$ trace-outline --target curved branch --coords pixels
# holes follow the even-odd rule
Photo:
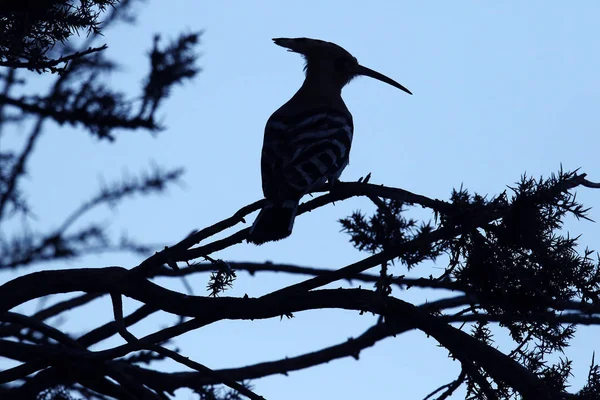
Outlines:
[[[395,336],[416,328],[410,321],[406,320],[400,323],[388,324],[384,323],[375,325],[356,338],[350,338],[345,342],[295,357],[287,357],[276,361],[264,362],[244,367],[225,369],[215,371],[220,375],[226,376],[237,381],[256,379],[277,374],[283,374],[312,367],[350,356],[358,360],[361,351],[373,346],[378,342],[391,336]],[[147,382],[152,382],[156,387],[166,391],[173,391],[179,388],[186,387],[192,389],[199,389],[206,385],[214,384],[219,382],[207,376],[193,372],[185,372],[165,373],[139,367],[132,367],[130,373]],[[424,312],[437,311],[451,303],[460,301],[464,296],[437,301],[419,306]]]
[[[382,185],[378,185],[362,182],[337,182],[330,193],[337,199],[333,201],[343,200],[357,196],[373,196],[400,201],[404,203],[413,204],[418,204],[425,208],[429,208],[434,211],[442,213],[450,211],[452,204],[444,201],[429,198],[425,196],[413,193],[400,188],[389,187]]]
[[[433,337],[465,365],[474,362],[483,368],[496,380],[507,382],[525,397],[540,398],[551,398],[551,393],[544,383],[524,367],[497,350],[481,342],[469,335],[449,325],[440,318],[424,313],[415,306],[395,298],[383,298],[377,293],[361,289],[343,289],[294,292],[294,296],[264,296],[260,298],[208,298],[183,295],[160,287],[139,276],[119,267],[110,268],[38,272],[18,278],[0,287],[0,298],[10,299],[1,306],[11,308],[32,298],[59,292],[86,291],[121,293],[150,305],[178,315],[197,316],[197,327],[224,319],[262,319],[310,309],[335,308],[354,310],[365,310],[366,305],[372,311],[385,316],[389,324],[413,322],[416,328]],[[89,360],[89,355],[84,352],[66,349],[59,355],[78,359]],[[95,358],[110,354],[113,359],[116,355],[109,350],[95,353]],[[139,347],[147,344],[143,338],[139,340]]]
[[[198,244],[203,240],[235,225],[240,222],[246,222],[244,217],[260,208],[265,200],[259,200],[238,210],[233,216],[202,230],[194,233],[174,246],[167,248],[141,263],[139,268],[147,268],[156,267],[171,261],[188,261],[206,256],[212,253],[242,242],[247,236],[249,228],[245,228],[223,239],[196,248],[190,249],[193,245]],[[428,197],[412,193],[403,189],[383,186],[360,182],[338,182],[332,191],[299,205],[298,215],[306,213],[333,202],[340,201],[357,196],[375,196],[398,200],[412,204],[418,204],[438,212],[446,212],[451,207],[450,203],[428,198]]]
[[[77,339],[77,342],[87,347],[106,339],[117,333],[118,330],[115,321],[110,322],[105,324],[88,332]],[[142,320],[148,316],[159,310],[145,304],[123,319],[123,323],[127,327],[136,323]]]
[[[44,323],[34,318],[17,313],[11,312],[6,312],[0,315],[0,321],[18,325],[32,329],[43,334],[49,338],[51,338],[64,345],[75,348],[84,349],[82,345],[72,338],[59,330]]]
[[[358,360],[361,351],[388,337],[413,329],[414,327],[407,323],[403,326],[391,327],[385,324],[375,325],[356,338],[350,338],[345,342],[316,351],[297,356],[274,361],[260,363],[244,367],[218,370],[216,372],[221,375],[237,381],[249,379],[256,379],[272,375],[283,374],[308,368],[342,358],[350,356]],[[215,379],[196,372],[185,372],[165,373],[133,366],[129,372],[145,382],[151,382],[156,387],[166,391],[172,391],[185,387],[192,389],[199,389],[205,386],[218,383]]]

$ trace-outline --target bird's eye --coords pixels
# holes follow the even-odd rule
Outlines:
[[[336,61],[336,67],[339,69],[346,69],[350,68],[353,64],[353,60],[347,57],[339,57]]]

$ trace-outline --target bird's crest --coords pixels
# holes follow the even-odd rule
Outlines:
[[[355,77],[360,75],[367,76],[379,80],[404,91],[409,94],[412,94],[409,90],[397,82],[386,76],[369,68],[360,65],[355,57],[342,47],[336,44],[318,39],[304,38],[273,38],[274,43],[291,51],[302,55],[306,61],[305,70],[308,76],[313,64],[316,65],[316,74],[329,74],[332,80],[336,81],[340,89]]]
[[[274,38],[273,40],[275,44],[288,49],[287,51],[299,53],[310,58],[311,55],[316,55],[334,57],[345,57],[353,59],[355,58],[346,50],[337,44],[317,39],[305,38]]]

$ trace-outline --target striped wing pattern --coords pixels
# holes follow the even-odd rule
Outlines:
[[[349,162],[349,154],[353,133],[353,125],[351,115],[333,110],[326,110],[304,115],[286,118],[273,116],[267,122],[261,160],[263,191],[267,198],[275,201],[298,200],[305,194],[321,187],[328,181],[333,181],[337,179]]]

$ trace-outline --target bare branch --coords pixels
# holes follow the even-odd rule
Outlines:
[[[54,59],[46,59],[34,61],[30,60],[25,62],[19,61],[6,61],[0,60],[0,66],[12,68],[25,68],[31,70],[36,70],[39,72],[45,72],[47,69],[53,73],[62,73],[67,67],[67,65],[60,68],[56,68],[57,64],[67,63],[75,59],[97,52],[104,50],[108,47],[105,44],[99,47],[90,47],[86,50],[75,52],[71,54]]]

